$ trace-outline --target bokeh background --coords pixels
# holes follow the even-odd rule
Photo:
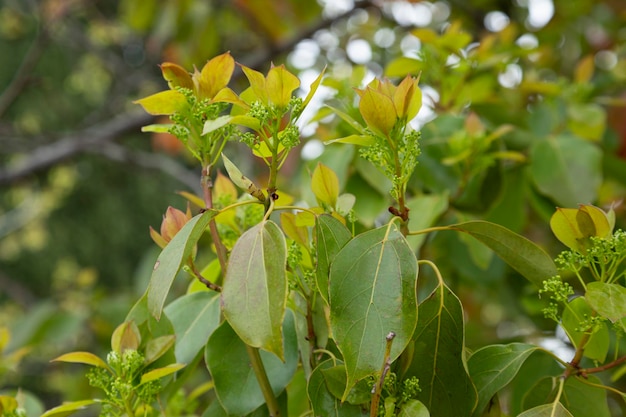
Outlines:
[[[228,50],[238,62],[265,72],[272,63],[283,64],[299,75],[307,87],[325,66],[330,80],[318,93],[331,101],[341,89],[362,85],[375,76],[398,76],[421,71],[425,105],[414,124],[439,131],[465,128],[461,119],[444,119],[467,114],[470,107],[495,123],[511,122],[520,128],[509,140],[511,147],[527,154],[528,135],[543,136],[565,129],[575,133],[603,155],[602,163],[589,174],[591,181],[575,203],[595,203],[604,207],[626,196],[626,3],[622,0],[471,0],[410,1],[292,0],[0,0],[0,392],[22,389],[47,408],[91,395],[81,366],[50,364],[49,360],[67,351],[84,350],[106,355],[111,333],[145,289],[157,251],[148,234],[149,225],[158,228],[168,204],[184,209],[185,201],[177,191],[198,191],[198,169],[172,136],[142,133],[140,127],[155,121],[131,101],[166,88],[157,64],[170,60],[191,69]],[[507,284],[501,264],[480,267],[481,254],[466,254],[457,263],[467,263],[463,273],[450,266],[446,274],[458,288],[467,287],[464,306],[480,324],[468,329],[468,342],[510,336],[504,323],[515,323],[513,334],[526,326],[542,328],[539,313],[536,324],[521,324],[509,307],[531,315],[538,312],[532,301],[510,301],[526,290]],[[553,207],[571,202],[568,196],[550,196],[558,187],[537,182],[529,193],[518,187],[522,177],[511,177],[506,195],[518,217],[494,219],[543,243],[555,255],[560,249],[551,237],[545,223]],[[343,153],[344,165],[321,142],[340,129],[321,114],[303,128],[302,161],[294,161],[289,169],[300,173],[321,157],[345,168],[355,153]],[[339,173],[350,178],[346,186],[368,194],[358,213],[365,223],[372,223],[386,207],[385,191],[377,189],[366,168],[345,169]],[[435,57],[429,33],[440,34],[455,25],[470,39],[461,53]],[[468,53],[489,41],[501,46],[489,51],[484,73],[458,80],[454,69],[465,64]],[[455,180],[424,165],[425,186],[418,181],[413,185],[437,191]],[[489,207],[457,200],[457,207],[475,215],[494,213]],[[465,92],[466,100],[451,100],[446,96],[452,82]],[[244,82],[239,69],[232,80],[235,86]],[[624,210],[617,207],[618,224],[624,225]],[[307,175],[294,175],[293,189]],[[238,147],[234,143],[230,152],[237,158]],[[447,242],[452,249],[459,242]]]

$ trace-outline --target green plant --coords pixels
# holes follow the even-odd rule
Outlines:
[[[614,231],[612,216],[592,206],[557,211],[551,223],[556,236],[573,250],[558,257],[559,265],[576,273],[585,295],[571,300],[573,289],[559,278],[557,267],[548,254],[533,242],[492,221],[465,219],[434,225],[445,206],[419,212],[430,196],[416,193],[411,184],[420,181],[420,134],[410,124],[423,103],[417,77],[407,76],[396,85],[387,79],[376,79],[357,91],[359,107],[326,107],[343,125],[344,134],[326,143],[357,145],[361,157],[372,164],[391,199],[388,214],[378,227],[359,219],[360,194],[341,193],[343,180],[327,164],[317,163],[310,176],[310,204],[293,203],[280,172],[301,140],[297,122],[323,81],[324,71],[316,78],[305,98],[293,97],[301,82],[283,66],[273,66],[266,75],[242,65],[250,86],[238,94],[228,87],[236,63],[228,52],[211,60],[193,75],[174,63],[160,66],[170,89],[137,101],[149,114],[169,116],[173,124],[148,126],[143,130],[175,134],[201,166],[202,196],[183,194],[200,211],[196,216],[169,207],[159,233],[151,229],[151,236],[162,249],[146,292],[114,335],[113,350],[106,362],[91,354],[75,352],[56,359],[93,365],[89,383],[103,390],[106,398],[65,404],[44,414],[48,417],[59,416],[96,402],[103,402],[102,415],[159,415],[204,358],[216,398],[208,402],[203,415],[291,415],[295,412],[320,416],[500,416],[499,393],[514,386],[530,393],[520,402],[506,407],[521,416],[587,415],[591,403],[597,416],[608,416],[607,392],[622,393],[591,374],[616,369],[624,360],[619,337],[624,329],[624,232]],[[564,327],[577,352],[569,362],[535,344],[519,342],[481,346],[471,353],[465,345],[465,320],[461,301],[435,262],[416,257],[426,234],[454,231],[484,244],[553,301],[546,312]],[[472,113],[465,120],[466,135],[449,144],[453,149],[446,163],[459,179],[454,201],[461,207],[474,206],[487,171],[500,160],[523,161],[515,152],[496,152],[492,147],[511,127],[495,128],[491,133]],[[261,186],[225,155],[227,142],[239,139],[263,165],[265,182]],[[515,379],[530,356],[548,358],[552,365],[535,372],[536,380]],[[167,296],[181,270],[193,278],[187,292],[172,301]],[[442,36],[443,48],[459,49],[469,42],[452,27]],[[176,364],[150,370],[146,367],[162,356],[175,359]],[[615,336],[614,358],[607,360],[610,327]],[[221,161],[231,180],[215,172]],[[581,275],[582,268],[590,269],[593,282]],[[596,361],[593,366],[582,366],[583,357]],[[475,256],[483,256],[478,247],[469,245]],[[166,377],[164,387],[154,381]],[[203,238],[208,229],[210,245]]]

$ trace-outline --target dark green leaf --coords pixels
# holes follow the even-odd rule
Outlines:
[[[347,227],[337,219],[330,215],[324,214],[316,218],[316,224],[315,228],[316,236],[317,264],[316,270],[317,284],[323,298],[328,302],[328,284],[330,267],[336,255],[340,250],[351,238],[351,234]]]
[[[337,255],[331,266],[330,282],[329,286],[332,332],[345,361],[348,379],[344,398],[357,381],[380,370],[385,360],[386,338],[390,332],[395,333],[391,350],[390,359],[395,360],[408,344],[415,328],[417,319],[416,281],[418,268],[416,259],[406,240],[396,227],[395,222],[380,228],[366,232],[356,237],[346,244]]]
[[[477,389],[478,397],[478,403],[474,415],[481,416],[483,411],[493,396],[512,381],[524,362],[538,347],[533,345],[518,343],[513,343],[508,345],[493,345],[482,348],[473,353],[469,359],[467,364],[469,373]]]
[[[166,297],[177,274],[191,255],[194,247],[215,214],[213,211],[206,211],[201,214],[196,216],[186,223],[183,227],[174,237],[163,250],[157,259],[147,292],[147,305],[150,312],[158,320],[161,316]]]
[[[556,267],[552,259],[544,250],[528,239],[509,230],[502,226],[493,223],[482,221],[471,221],[448,226],[448,228],[468,233],[490,248],[510,266],[538,287],[542,289],[543,281],[548,279],[558,274]]]
[[[233,328],[246,344],[272,352],[282,359],[283,355],[282,324],[285,313],[287,297],[286,258],[286,245],[284,235],[278,226],[273,221],[264,221],[245,232],[236,243],[232,250],[221,296],[224,315]]]
[[[175,354],[177,362],[184,363],[190,363],[195,356],[206,343],[209,337],[219,324],[221,312],[219,302],[219,296],[216,292],[201,291],[186,295],[177,299],[165,308],[165,313],[172,323],[175,332],[176,338]]]
[[[407,376],[417,376],[421,389],[418,399],[426,405],[430,411],[432,417],[445,417],[454,416],[459,417],[470,416],[477,403],[477,391],[467,373],[463,357],[464,343],[464,327],[462,306],[455,294],[442,282],[435,289],[428,298],[419,305],[419,320],[415,331],[413,360],[407,372]]]
[[[211,335],[205,349],[205,358],[207,365],[215,384],[215,391],[220,402],[229,415],[244,415],[249,414],[265,402],[264,398],[251,365],[247,351],[246,346],[230,326],[228,322],[223,322]],[[273,354],[260,350],[261,357],[275,396],[280,394],[290,382],[296,370],[298,361],[298,351],[293,314],[289,311],[286,315],[283,327],[284,339],[284,363]]]
[[[307,391],[315,416],[324,417],[363,417],[369,415],[367,411],[356,405],[353,405],[346,402],[342,403],[339,398],[333,395],[329,389],[323,371],[335,366],[334,361],[329,359],[319,364],[313,371],[309,379]],[[337,361],[337,365],[341,364],[341,361]]]

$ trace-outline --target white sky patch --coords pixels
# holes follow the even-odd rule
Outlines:
[[[484,19],[484,24],[487,29],[492,32],[498,32],[502,30],[508,26],[510,22],[509,17],[504,13],[500,11],[492,11],[487,14]]]
[[[428,122],[433,120],[436,118],[436,114],[434,110],[435,104],[440,100],[440,96],[438,92],[433,88],[427,85],[420,86],[422,93],[422,106],[419,111],[417,115],[410,123],[413,128],[417,130],[421,129],[422,126]]]
[[[521,47],[521,48],[530,50],[533,49],[537,48],[539,44],[537,37],[535,35],[528,33],[522,35],[517,39],[516,44]]]
[[[372,50],[370,44],[366,41],[362,39],[356,39],[349,41],[346,47],[346,52],[349,58],[354,62],[358,64],[364,64],[370,62],[372,59]]]
[[[386,3],[388,12],[390,11],[394,19],[399,24],[403,26],[415,26],[422,27],[427,26],[433,21],[433,12],[431,11],[432,5],[429,3],[410,3],[406,1],[396,1],[392,2]]]
[[[523,77],[523,72],[520,66],[516,64],[508,64],[504,72],[503,72],[498,75],[498,81],[503,87],[508,88],[514,88],[518,86],[521,82]]]
[[[325,100],[331,97],[335,94],[335,90],[320,84],[316,92],[298,120],[297,125],[300,130],[302,137],[309,137],[313,135],[317,129],[318,123],[316,122],[311,123],[311,119],[323,105]],[[320,74],[317,70],[310,69],[302,72],[298,75],[301,81],[301,87],[299,91],[300,97],[305,98],[310,90],[310,86]]]
[[[541,28],[547,24],[550,21],[554,14],[554,4],[552,0],[527,0],[528,13],[529,13],[526,23],[532,28],[537,29]]]
[[[388,28],[382,28],[377,30],[374,36],[374,43],[378,46],[382,48],[386,48],[391,47],[394,43],[396,39],[395,33],[392,29]]]
[[[415,58],[420,50],[421,48],[421,42],[418,38],[411,34],[406,34],[408,35],[404,36],[400,43],[400,47],[403,53],[403,56],[408,57]]]
[[[315,65],[320,53],[320,48],[317,42],[309,39],[300,41],[292,53],[290,53],[288,59],[290,64],[297,69],[301,70],[310,68]]]
[[[301,151],[301,155],[302,159],[307,160],[312,160],[317,158],[323,154],[325,145],[318,139],[309,139],[304,145]]]
[[[354,8],[354,0],[321,0],[320,2],[323,7],[323,15],[328,18],[333,18],[349,11]]]

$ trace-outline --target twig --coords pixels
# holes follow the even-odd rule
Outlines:
[[[208,288],[212,290],[217,292],[221,292],[222,291],[222,287],[207,280],[197,269],[194,263],[190,262],[191,269],[190,267],[190,269],[194,276],[203,284]]]

